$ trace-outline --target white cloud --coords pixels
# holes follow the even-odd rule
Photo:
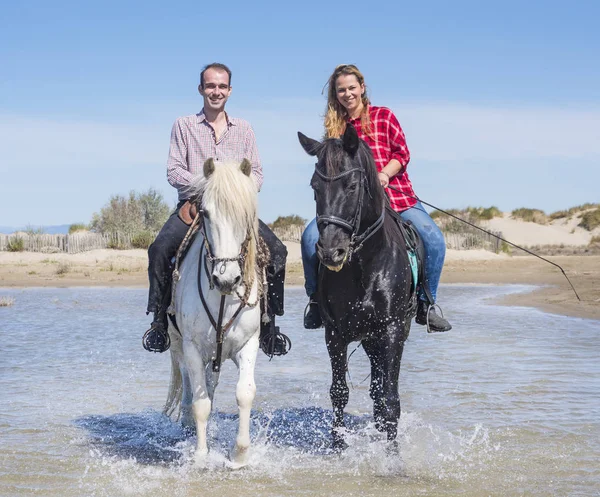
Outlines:
[[[561,208],[590,200],[592,186],[600,182],[600,109],[594,107],[589,110],[554,107],[505,107],[446,102],[387,102],[388,106],[394,110],[406,132],[414,168],[410,173],[422,193],[439,181],[439,174],[449,174],[445,187],[439,186],[434,198],[444,198],[443,206],[456,206],[478,194],[501,207],[515,202],[514,196],[524,197],[530,192],[537,191],[540,208],[557,208],[540,205],[545,199],[544,192],[562,171],[560,165],[565,164],[570,185],[552,194],[563,201]],[[167,184],[165,170],[171,124],[168,118],[145,122],[133,112],[112,118],[119,123],[58,119],[0,114],[0,168],[3,180],[0,186],[0,224],[10,224],[15,214],[6,214],[31,191],[57,192],[42,212],[33,208],[25,220],[13,223],[63,223],[64,204],[69,204],[69,196],[61,193],[72,179],[77,178],[78,191],[88,186],[95,194],[77,199],[80,210],[87,213],[99,210],[112,194],[152,187],[160,189],[170,201],[172,188]],[[314,210],[312,194],[308,185],[314,162],[298,144],[297,130],[317,140],[322,136],[322,117],[325,101],[320,99],[266,100],[258,107],[231,107],[231,114],[248,119],[255,129],[265,172],[265,186],[261,195],[261,214],[270,221],[281,214],[300,213],[308,217]],[[494,174],[481,170],[491,165],[495,168]],[[455,193],[453,197],[446,192],[450,186]],[[554,178],[543,178],[545,170]],[[514,191],[516,183],[525,191]],[[60,221],[52,212],[61,213]]]
[[[400,104],[390,104],[405,130],[412,155],[426,160],[447,161],[478,159],[521,159],[549,157],[574,158],[600,157],[600,110],[577,110],[547,107],[543,108],[524,108],[481,106],[441,102],[443,103]]]

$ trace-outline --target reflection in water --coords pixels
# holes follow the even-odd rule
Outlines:
[[[304,331],[301,326],[305,298],[301,289],[288,290],[286,315],[277,322],[295,343],[290,355],[269,361],[261,354],[256,369],[257,395],[251,420],[252,450],[249,468],[232,472],[226,457],[236,435],[235,367],[227,362],[222,373],[209,426],[209,458],[205,469],[190,464],[196,436],[161,414],[168,386],[170,361],[167,354],[149,354],[141,349],[141,335],[147,327],[143,289],[37,289],[1,291],[15,299],[15,306],[0,309],[0,496],[41,494],[49,496],[194,495],[248,493],[254,495],[450,495],[595,495],[600,485],[600,366],[597,361],[599,322],[549,315],[535,310],[488,305],[485,300],[523,287],[443,286],[444,310],[456,326],[450,333],[430,335],[414,324],[404,355],[400,381],[402,412],[399,429],[400,456],[388,453],[384,439],[372,424],[368,360],[360,348],[350,359],[351,387],[347,416],[349,449],[341,456],[330,453],[331,412],[329,397],[330,366],[321,331]]]

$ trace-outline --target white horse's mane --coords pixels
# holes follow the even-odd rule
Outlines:
[[[254,179],[250,176],[246,176],[240,169],[240,164],[233,161],[216,162],[213,173],[207,178],[202,175],[198,175],[193,178],[187,190],[188,197],[202,197],[202,206],[210,212],[218,212],[220,216],[223,216],[236,227],[246,229],[256,221],[257,201],[257,188]]]
[[[194,177],[187,190],[188,197],[202,197],[202,208],[213,215],[226,219],[237,233],[244,237],[250,229],[251,236],[246,263],[246,269],[254,268],[256,259],[256,243],[258,235],[257,200],[257,185],[252,175],[248,176],[241,171],[240,164],[234,161],[215,162],[214,171],[206,179],[203,174]]]

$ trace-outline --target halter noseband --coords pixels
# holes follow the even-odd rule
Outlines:
[[[385,214],[385,205],[383,205],[382,212],[378,219],[365,230],[362,234],[358,235],[363,205],[365,177],[366,171],[361,167],[355,167],[333,176],[328,176],[319,171],[317,162],[315,166],[315,173],[322,179],[327,182],[333,182],[356,171],[360,172],[359,187],[359,198],[355,214],[353,220],[349,222],[337,216],[331,215],[319,215],[317,212],[316,221],[318,226],[324,224],[333,224],[345,229],[351,233],[348,255],[348,262],[352,260],[352,255],[360,250],[365,242],[383,225]]]

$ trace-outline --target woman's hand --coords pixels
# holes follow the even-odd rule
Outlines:
[[[385,188],[386,187],[390,184],[389,183],[390,178],[388,174],[382,170],[378,172],[378,176],[381,186]]]

